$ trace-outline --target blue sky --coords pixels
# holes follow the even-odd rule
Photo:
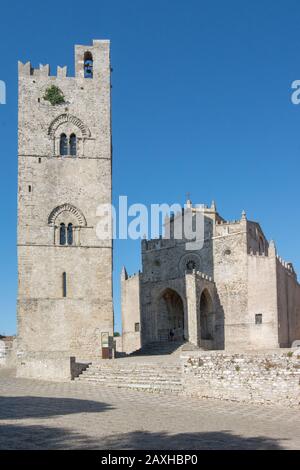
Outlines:
[[[210,203],[214,198],[221,216],[230,219],[239,218],[243,208],[251,219],[260,221],[267,237],[275,239],[279,253],[285,260],[292,260],[300,273],[300,219],[298,215],[300,159],[300,107],[291,103],[291,82],[300,78],[300,2],[295,0],[276,2],[269,0],[240,1],[234,0],[203,1],[199,0],[102,0],[82,2],[53,0],[49,3],[29,0],[25,2],[1,2],[0,13],[0,79],[7,83],[7,104],[0,109],[2,229],[0,233],[0,333],[13,334],[16,329],[16,298],[17,278],[16,247],[17,137],[17,60],[30,60],[34,66],[48,62],[54,71],[57,65],[66,65],[73,71],[73,44],[89,44],[93,38],[110,39],[113,71],[113,139],[114,149],[113,180],[114,200],[120,195],[128,195],[129,201],[142,203],[183,202],[188,191],[194,203]],[[140,241],[115,241],[114,285],[116,324],[120,330],[119,272],[124,263],[131,274],[140,268]]]

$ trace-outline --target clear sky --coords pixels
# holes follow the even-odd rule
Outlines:
[[[143,0],[31,1],[0,2],[0,79],[7,83],[7,105],[0,105],[1,169],[1,183],[0,187],[2,228],[0,234],[0,333],[13,334],[16,330],[16,299],[17,277],[16,249],[17,153],[17,60],[30,60],[34,66],[49,63],[54,72],[57,65],[67,65],[73,74],[73,44],[90,44],[93,39],[110,39],[113,71],[112,83],[114,161],[113,166],[113,188],[115,201],[120,195],[128,195],[130,203],[183,203],[188,191],[194,203],[209,203],[214,199],[223,218],[237,219],[245,208],[248,218],[260,221],[267,237],[275,239],[279,253],[284,259],[292,261],[300,274],[299,162],[300,154],[300,107],[291,103],[291,83],[300,77],[300,2],[296,0],[225,0],[212,1],[194,0]],[[116,241],[114,257],[114,285],[116,324],[120,331],[120,307],[119,274],[123,263],[131,274],[140,268],[140,241]]]

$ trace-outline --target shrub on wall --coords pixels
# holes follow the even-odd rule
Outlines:
[[[43,95],[44,100],[49,101],[53,106],[65,103],[65,99],[63,94],[62,92],[57,86],[53,85],[46,89],[44,96]]]

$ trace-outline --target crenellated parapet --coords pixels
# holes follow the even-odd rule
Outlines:
[[[232,221],[226,220],[218,220],[220,221],[216,221],[216,225],[220,226],[231,225],[236,225],[241,223],[241,220],[230,220]]]
[[[186,274],[193,274],[197,276],[199,278],[204,279],[210,282],[213,282],[214,284],[214,281],[212,277],[200,271],[196,270],[188,271],[187,269]]]
[[[46,77],[50,77],[50,67],[49,63],[44,65],[40,63],[39,68],[33,68],[30,61],[23,63],[20,60],[18,63],[18,67],[19,75],[22,76]],[[62,66],[64,67],[57,66],[57,75],[53,75],[59,78],[63,78],[67,77],[67,66]]]
[[[268,254],[267,256],[265,252],[261,253],[257,251],[250,250],[249,255],[249,256],[253,257],[262,258],[268,258]]]
[[[275,257],[279,265],[291,274],[295,275],[295,271],[291,262],[288,262],[281,258],[279,255],[275,254]],[[265,259],[266,261],[270,259],[271,258],[271,254],[270,251],[268,255],[264,253],[254,252],[251,250],[249,254],[250,257],[252,258]]]
[[[281,258],[280,256],[276,255],[276,258],[279,264],[290,273],[295,275],[295,270],[294,272],[293,264],[290,262],[288,262]]]
[[[140,276],[141,275],[141,271],[140,270],[137,272],[130,275],[129,276],[127,272],[125,269],[125,273],[122,269],[121,276],[121,280],[124,281],[128,281],[136,278]]]

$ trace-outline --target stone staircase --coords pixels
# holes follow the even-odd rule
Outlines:
[[[182,350],[186,343],[182,341],[171,341],[161,342],[157,341],[153,342],[147,344],[140,349],[130,354],[130,356],[152,356],[173,355],[179,356]]]
[[[121,388],[152,392],[180,394],[183,388],[182,384],[181,369],[179,361],[174,362],[168,361],[165,362],[151,363],[144,361],[138,361],[133,358],[126,358],[111,360],[94,362],[74,381],[81,382],[86,382],[100,386]]]

